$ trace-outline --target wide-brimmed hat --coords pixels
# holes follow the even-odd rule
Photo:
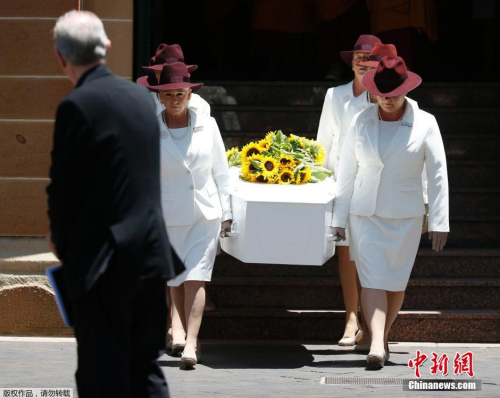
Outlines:
[[[366,67],[375,68],[377,67],[381,59],[385,56],[396,57],[398,56],[396,48],[393,44],[388,44],[376,43],[373,47],[368,61],[358,63],[357,65]]]
[[[150,73],[146,76],[142,77],[137,80],[137,83],[146,87],[150,90],[156,92],[167,90],[172,90],[184,88],[191,88],[193,92],[198,91],[203,85],[203,83],[190,83],[190,75],[185,64],[180,62],[175,62],[171,64],[164,64],[162,68],[161,73],[157,80],[155,73]]]
[[[352,51],[340,51],[340,55],[342,59],[347,65],[351,66],[352,57],[355,52],[359,52],[370,53],[372,49],[375,44],[380,42],[380,39],[375,36],[371,35],[361,35],[356,42]]]
[[[184,58],[183,52],[180,45],[176,44],[170,45],[164,44],[160,44],[157,50],[155,55],[150,60],[150,66],[143,66],[144,69],[149,70],[162,70],[162,66],[165,64],[170,64],[176,62],[180,62],[185,63]],[[185,65],[190,73],[196,70],[199,67],[196,65]]]
[[[400,57],[383,57],[376,69],[371,70],[365,73],[362,79],[362,83],[366,90],[375,95],[383,97],[390,97],[402,95],[416,88],[422,81],[420,76],[412,72],[408,71],[404,60]]]

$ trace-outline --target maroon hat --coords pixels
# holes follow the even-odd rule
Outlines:
[[[137,80],[137,83],[146,87],[153,92],[157,92],[167,90],[172,90],[184,88],[191,88],[193,92],[198,91],[203,85],[203,83],[190,83],[190,75],[185,64],[180,62],[175,62],[173,63],[163,65],[159,79],[157,79],[155,74],[151,73],[146,76],[142,77]]]
[[[368,61],[358,63],[357,65],[367,67],[376,68],[381,60],[384,56],[397,57],[397,52],[396,47],[392,44],[388,44],[376,43],[373,47]]]
[[[178,44],[169,45],[165,44],[160,44],[157,50],[155,55],[150,60],[150,66],[143,66],[144,69],[149,70],[162,70],[163,64],[170,64],[176,62],[180,62],[184,63],[184,57],[183,52],[181,48]],[[196,65],[186,65],[188,70],[190,73],[196,70],[199,67]]]
[[[400,57],[383,57],[376,69],[371,70],[365,73],[362,79],[362,83],[366,90],[375,95],[383,97],[390,97],[402,95],[416,88],[422,81],[421,77],[414,73],[407,70],[404,60]]]
[[[356,42],[352,51],[340,51],[340,55],[342,59],[346,64],[350,66],[351,64],[353,54],[356,52],[370,53],[372,49],[375,44],[380,42],[380,39],[375,36],[371,35],[361,35]]]

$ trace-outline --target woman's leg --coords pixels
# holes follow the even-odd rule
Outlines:
[[[195,356],[197,345],[198,335],[200,328],[205,305],[205,281],[187,281],[184,283],[185,299],[185,312],[187,324],[187,331],[186,346],[184,350],[184,354],[191,357]]]
[[[365,318],[364,312],[362,308],[362,304],[361,295],[362,289],[359,278],[358,274],[356,279],[359,296],[359,301],[361,309],[361,314],[362,322],[361,324],[363,332],[361,339],[355,344],[361,347],[368,345],[368,348],[371,343],[371,336],[367,321]]]
[[[172,300],[172,330],[173,342],[176,343],[184,342],[186,337],[186,333],[185,332],[186,328],[185,303],[185,287],[183,283],[179,286],[175,287],[170,287],[170,292]]]
[[[346,323],[343,338],[354,338],[357,330],[361,328],[358,322],[358,314],[359,294],[356,267],[354,261],[351,261],[349,257],[349,246],[337,246],[339,265],[339,273],[345,306],[346,314]]]
[[[393,291],[387,291],[387,316],[385,326],[384,341],[388,342],[388,336],[393,323],[397,316],[402,306],[404,299],[405,295],[405,291],[391,292]]]
[[[362,288],[361,297],[362,305],[362,309],[364,313],[367,324],[366,325],[369,329],[371,336],[371,346],[370,351],[379,353],[384,352],[384,344],[385,328],[387,317],[388,302],[386,291],[377,289],[366,288]]]

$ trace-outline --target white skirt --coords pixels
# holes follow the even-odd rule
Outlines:
[[[180,226],[167,226],[167,232],[170,243],[187,269],[175,278],[168,281],[168,286],[178,286],[187,281],[210,281],[214,265],[221,224],[221,219],[207,220],[197,205],[195,203],[195,221],[192,225]]]
[[[421,236],[422,217],[398,219],[392,219],[375,216],[369,217],[350,215],[349,220],[351,241],[350,246],[350,252],[354,259],[362,287],[392,291],[405,291],[415,260]]]

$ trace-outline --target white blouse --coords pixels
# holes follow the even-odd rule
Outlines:
[[[379,120],[379,136],[378,149],[380,157],[383,158],[388,147],[395,135],[398,128],[401,123],[400,121],[385,121]]]
[[[184,159],[186,159],[188,155],[189,149],[191,142],[191,127],[184,127],[182,128],[169,128],[168,130],[172,137],[172,139],[178,150]]]

